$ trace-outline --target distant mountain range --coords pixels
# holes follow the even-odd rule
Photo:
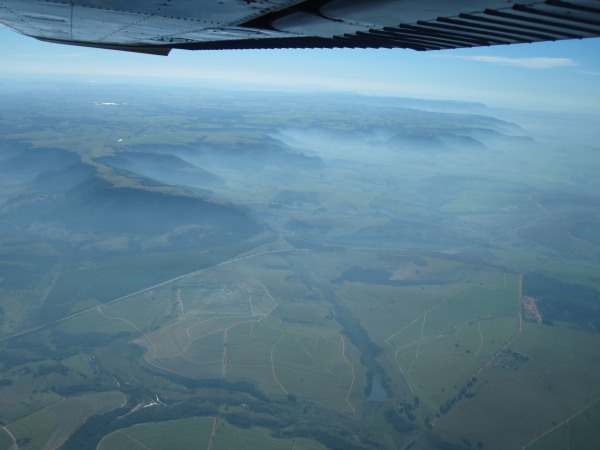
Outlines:
[[[0,171],[3,186],[9,186],[12,193],[0,208],[0,232],[11,234],[15,233],[45,240],[66,242],[80,248],[95,241],[103,241],[119,235],[127,235],[133,240],[123,250],[134,250],[143,241],[159,235],[163,236],[163,247],[204,248],[248,238],[265,228],[241,207],[202,196],[185,189],[164,184],[169,180],[201,185],[221,183],[220,178],[173,155],[147,153],[125,152],[109,157],[98,158],[104,165],[96,165],[82,162],[80,156],[67,150],[24,147],[4,154],[4,158],[0,160]],[[159,176],[161,166],[165,171],[161,181],[148,177],[154,173]]]
[[[169,184],[181,184],[191,186],[208,186],[218,184],[223,182],[222,178],[193,164],[185,161],[173,154],[138,151],[122,151],[110,156],[105,156],[96,158],[97,161],[116,169],[122,169]]]

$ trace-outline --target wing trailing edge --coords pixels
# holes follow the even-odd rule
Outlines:
[[[165,55],[172,49],[203,50],[298,48],[404,48],[422,51],[594,37],[600,36],[600,0],[373,0],[225,0],[218,2],[182,0],[0,0],[0,22],[20,33],[50,42]]]

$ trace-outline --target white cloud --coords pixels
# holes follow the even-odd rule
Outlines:
[[[576,66],[578,64],[575,61],[569,58],[534,57],[524,58],[520,58],[493,56],[485,56],[455,56],[458,58],[462,59],[489,63],[498,65],[536,69],[547,69]]]

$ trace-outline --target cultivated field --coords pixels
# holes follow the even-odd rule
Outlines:
[[[298,438],[294,439],[279,439],[271,436],[269,430],[262,428],[243,429],[233,426],[222,420],[211,417],[181,419],[172,421],[141,424],[119,430],[105,437],[98,446],[98,450],[139,450],[151,448],[155,450],[188,449],[228,450],[233,449],[251,449],[258,448],[268,450],[278,450],[284,448],[293,448],[299,450],[326,450],[325,446],[309,439]]]
[[[48,450],[57,448],[91,416],[111,410],[126,404],[126,396],[120,392],[114,391],[87,395],[85,396],[62,399],[23,418],[10,423],[7,428],[17,441],[27,441],[27,448]]]

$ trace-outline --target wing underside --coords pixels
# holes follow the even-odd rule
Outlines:
[[[600,0],[547,0],[543,1],[519,0],[318,0],[293,1],[285,0],[225,0],[219,1],[185,0],[0,0],[0,22],[21,33],[44,40],[69,44],[161,54],[167,54],[172,48],[198,50],[293,48],[407,48],[421,51],[591,37],[600,36]]]

